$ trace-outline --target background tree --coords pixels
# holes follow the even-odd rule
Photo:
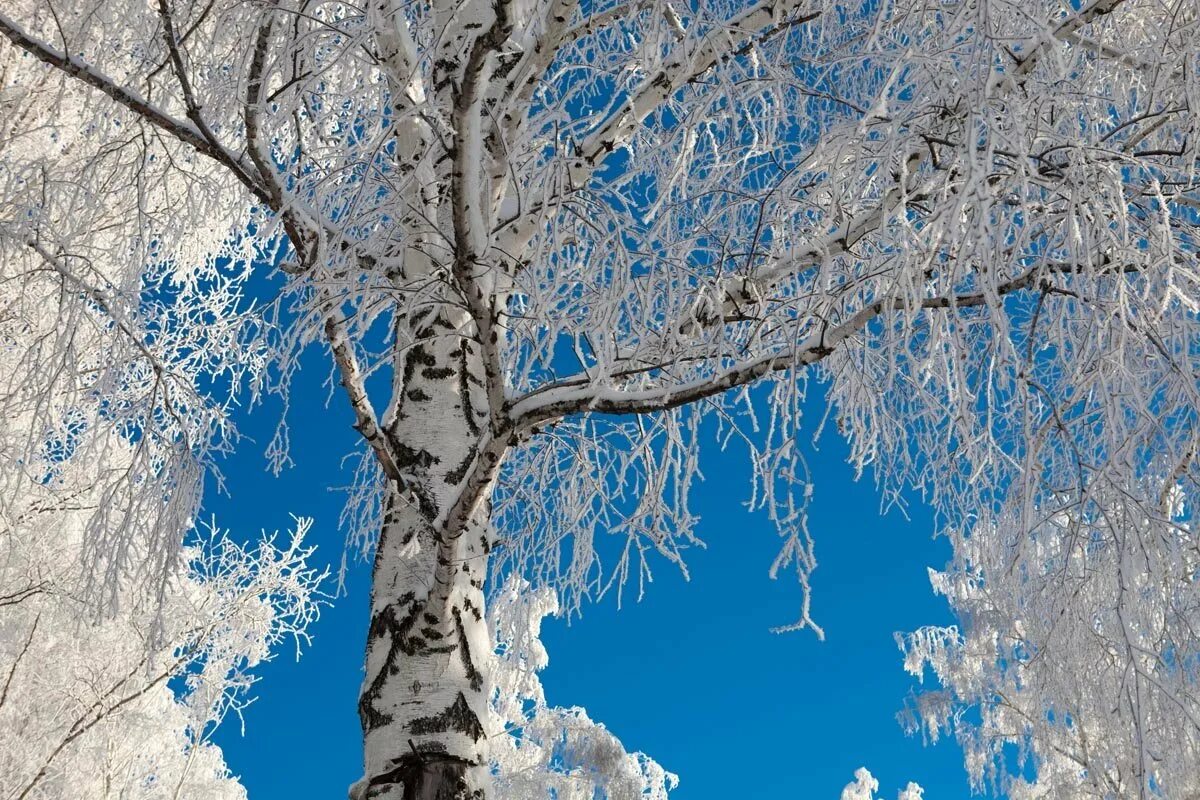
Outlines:
[[[48,504],[28,510],[22,526],[5,529],[0,576],[0,781],[4,798],[190,798],[236,800],[246,793],[226,767],[220,749],[207,741],[216,724],[245,701],[252,679],[249,671],[286,637],[299,637],[316,613],[319,574],[306,565],[309,552],[300,545],[306,521],[302,521],[290,543],[278,548],[270,540],[253,549],[243,549],[216,531],[183,552],[188,568],[170,576],[161,598],[125,585],[118,593],[121,614],[96,622],[77,581],[81,539],[78,515]],[[74,500],[90,495],[80,490]]]
[[[841,794],[841,800],[876,800],[875,792],[880,788],[878,782],[866,768],[859,768],[855,774],[855,781],[844,788]],[[905,789],[898,793],[898,800],[923,800],[923,791],[919,785],[910,782]]]
[[[16,0],[0,14],[0,32],[23,54],[5,78],[3,253],[26,276],[50,270],[166,270],[211,311],[229,264],[271,263],[286,279],[260,343],[283,392],[300,347],[324,341],[365,449],[350,531],[375,556],[370,629],[361,702],[366,764],[354,798],[480,798],[488,793],[489,661],[495,641],[485,622],[484,576],[517,573],[570,609],[649,570],[654,551],[680,566],[695,533],[686,498],[699,473],[695,445],[710,428],[745,445],[756,475],[753,500],[779,527],[783,544],[773,571],[795,566],[805,596],[795,626],[810,626],[806,577],[815,564],[802,513],[811,488],[797,440],[807,373],[829,381],[830,413],[892,500],[904,486],[922,488],[959,546],[954,569],[1014,603],[1049,563],[1034,549],[1049,521],[1068,519],[1063,560],[1106,591],[1072,593],[1051,579],[1060,606],[1089,619],[1088,602],[1115,603],[1125,654],[1099,685],[1080,667],[1074,687],[1126,705],[1125,722],[1083,718],[1101,707],[1075,703],[1059,727],[1099,726],[1111,740],[1123,793],[1177,793],[1186,749],[1153,750],[1146,735],[1153,708],[1182,707],[1180,739],[1194,738],[1192,608],[1161,588],[1193,577],[1180,554],[1196,547],[1188,525],[1195,474],[1196,306],[1196,3],[1143,0],[842,3],[700,1],[337,3],[309,0],[38,4]],[[1013,660],[1005,650],[979,656],[991,689],[958,688],[964,702],[988,704]],[[1060,770],[1044,724],[1031,722],[1002,734],[1033,747],[1038,769]],[[151,318],[177,301],[130,280],[130,312]],[[1032,661],[1081,657],[1048,635],[1012,651]],[[1044,717],[1071,686],[1041,680],[1022,702]],[[215,329],[184,359],[259,346]],[[980,573],[968,542],[995,549],[1011,566]],[[130,562],[123,532],[95,552]],[[1089,766],[1073,777],[1106,797]],[[286,428],[270,452],[286,459]],[[153,551],[169,561],[171,537]]]
[[[186,518],[198,493],[203,453],[221,427],[223,409],[197,390],[199,378],[215,379],[253,351],[225,345],[208,357],[193,350],[237,330],[243,320],[217,288],[202,294],[207,307],[222,309],[207,325],[183,311],[186,288],[173,293],[180,303],[137,310],[138,291],[149,291],[147,265],[60,259],[33,241],[24,250],[7,250],[0,260],[0,381],[0,645],[0,797],[10,800],[51,798],[244,799],[245,793],[208,739],[216,723],[246,700],[253,668],[287,637],[301,640],[321,601],[319,586],[326,575],[311,567],[303,538],[310,521],[300,519],[287,542],[265,539],[256,546],[240,545],[212,526],[193,527]],[[93,170],[83,169],[71,215],[98,238],[122,234],[110,208],[87,197]],[[69,134],[58,141],[68,161],[72,149]],[[33,154],[35,136],[24,137],[25,154]],[[0,71],[10,76],[15,62],[7,60]],[[14,143],[0,139],[0,155]]]

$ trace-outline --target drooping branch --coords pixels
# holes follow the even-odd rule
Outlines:
[[[151,350],[144,337],[140,335],[135,326],[118,311],[115,297],[105,289],[92,285],[78,276],[62,261],[61,257],[52,252],[39,242],[30,238],[21,238],[22,242],[41,258],[42,262],[65,283],[70,285],[103,312],[125,339],[141,354],[156,377],[155,392],[161,395],[165,410],[178,421],[179,417],[170,392],[166,390],[166,384],[171,383],[186,386],[186,382],[177,380],[172,367],[157,354]],[[186,429],[182,434],[187,442]]]
[[[900,207],[926,199],[929,184],[915,185],[921,169],[932,160],[936,166],[931,143],[927,137],[918,137],[902,156],[903,169],[895,174],[895,181],[876,205],[853,216],[834,229],[810,241],[803,247],[777,263],[754,270],[751,278],[754,290],[765,297],[772,288],[788,278],[828,260],[850,254],[857,243],[881,228]],[[1030,73],[1045,54],[1047,42],[1057,40],[1073,42],[1078,38],[1078,31],[1091,22],[1116,10],[1126,0],[1095,0],[1091,4],[1055,25],[1047,25],[1051,35],[1020,59],[1015,73],[1020,79]],[[998,81],[993,90],[999,94],[1006,94],[1022,85],[1019,81]],[[727,322],[721,314],[704,324]],[[874,113],[869,111],[864,120],[870,120]],[[957,193],[957,189],[951,185],[950,192]],[[966,108],[960,101],[955,107]]]
[[[101,71],[81,59],[68,55],[25,31],[13,20],[0,11],[0,32],[15,45],[44,63],[103,93],[147,123],[227,169],[264,206],[282,215],[284,226],[297,253],[301,267],[310,266],[308,252],[315,236],[307,223],[290,210],[281,186],[275,178],[269,156],[261,142],[257,119],[266,49],[269,42],[269,24],[265,21],[257,37],[246,97],[256,97],[256,107],[246,109],[245,119],[249,157],[235,153],[220,143],[201,117],[174,38],[168,38],[170,58],[183,90],[189,119],[179,119],[131,89],[122,86]],[[346,248],[350,245],[337,230],[326,230]],[[370,256],[359,255],[360,259],[372,260]]]

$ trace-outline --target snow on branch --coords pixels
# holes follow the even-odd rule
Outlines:
[[[799,0],[763,0],[725,23],[716,25],[699,40],[686,39],[675,48],[656,73],[646,79],[607,120],[579,143],[577,155],[590,168],[595,169],[608,154],[623,146],[635,127],[681,87],[702,75],[720,61],[750,49],[756,40],[769,37],[778,30],[817,19],[821,12],[797,13],[802,4]]]
[[[133,91],[123,87],[99,70],[85,62],[59,50],[24,31],[17,23],[5,14],[0,13],[0,32],[11,42],[43,62],[58,69],[103,93],[150,123],[228,168],[252,192],[267,200],[262,189],[246,170],[239,157],[229,151],[213,138],[212,134],[198,126],[196,122],[177,119]]]

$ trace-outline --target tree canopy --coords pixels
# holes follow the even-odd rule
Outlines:
[[[1022,796],[1181,797],[1200,790],[1195,504],[1200,331],[1196,239],[1200,205],[1194,124],[1199,8],[1194,0],[817,0],[481,0],[12,2],[0,11],[0,255],[8,383],[0,399],[5,428],[6,515],[91,473],[103,500],[77,516],[85,603],[118,615],[122,585],[163,586],[187,561],[184,538],[200,505],[199,478],[236,439],[227,412],[238,396],[286,394],[299,351],[320,344],[344,392],[330,419],[351,422],[361,437],[359,476],[345,516],[349,536],[375,564],[361,715],[366,759],[354,800],[487,797],[506,780],[493,754],[537,739],[490,744],[513,692],[537,704],[537,691],[502,681],[492,661],[536,627],[537,612],[500,639],[496,602],[552,603],[569,613],[608,590],[645,579],[656,557],[681,567],[697,533],[688,498],[701,473],[697,442],[714,430],[750,455],[753,504],[778,527],[782,546],[771,575],[791,569],[801,584],[794,628],[812,627],[807,579],[816,562],[804,510],[819,477],[806,470],[800,409],[811,378],[823,384],[829,415],[888,500],[922,491],[954,547],[954,561],[932,579],[962,623],[900,637],[911,672],[931,665],[941,685],[910,708],[911,727],[960,738],[975,786]],[[657,764],[615,757],[616,743],[588,735],[609,766],[594,790],[613,796],[670,783]],[[284,466],[289,434],[284,420],[267,456]],[[90,455],[124,449],[120,468]]]

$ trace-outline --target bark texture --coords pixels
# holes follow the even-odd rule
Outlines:
[[[365,777],[350,793],[361,800],[461,800],[484,797],[486,698],[484,676],[479,667],[491,644],[484,618],[483,588],[490,545],[485,504],[450,542],[439,520],[460,494],[466,476],[475,462],[480,426],[486,416],[479,390],[478,362],[467,339],[459,334],[464,323],[443,312],[435,317],[403,355],[404,391],[385,424],[403,481],[389,490],[375,559],[365,675],[358,706],[365,744]]]

